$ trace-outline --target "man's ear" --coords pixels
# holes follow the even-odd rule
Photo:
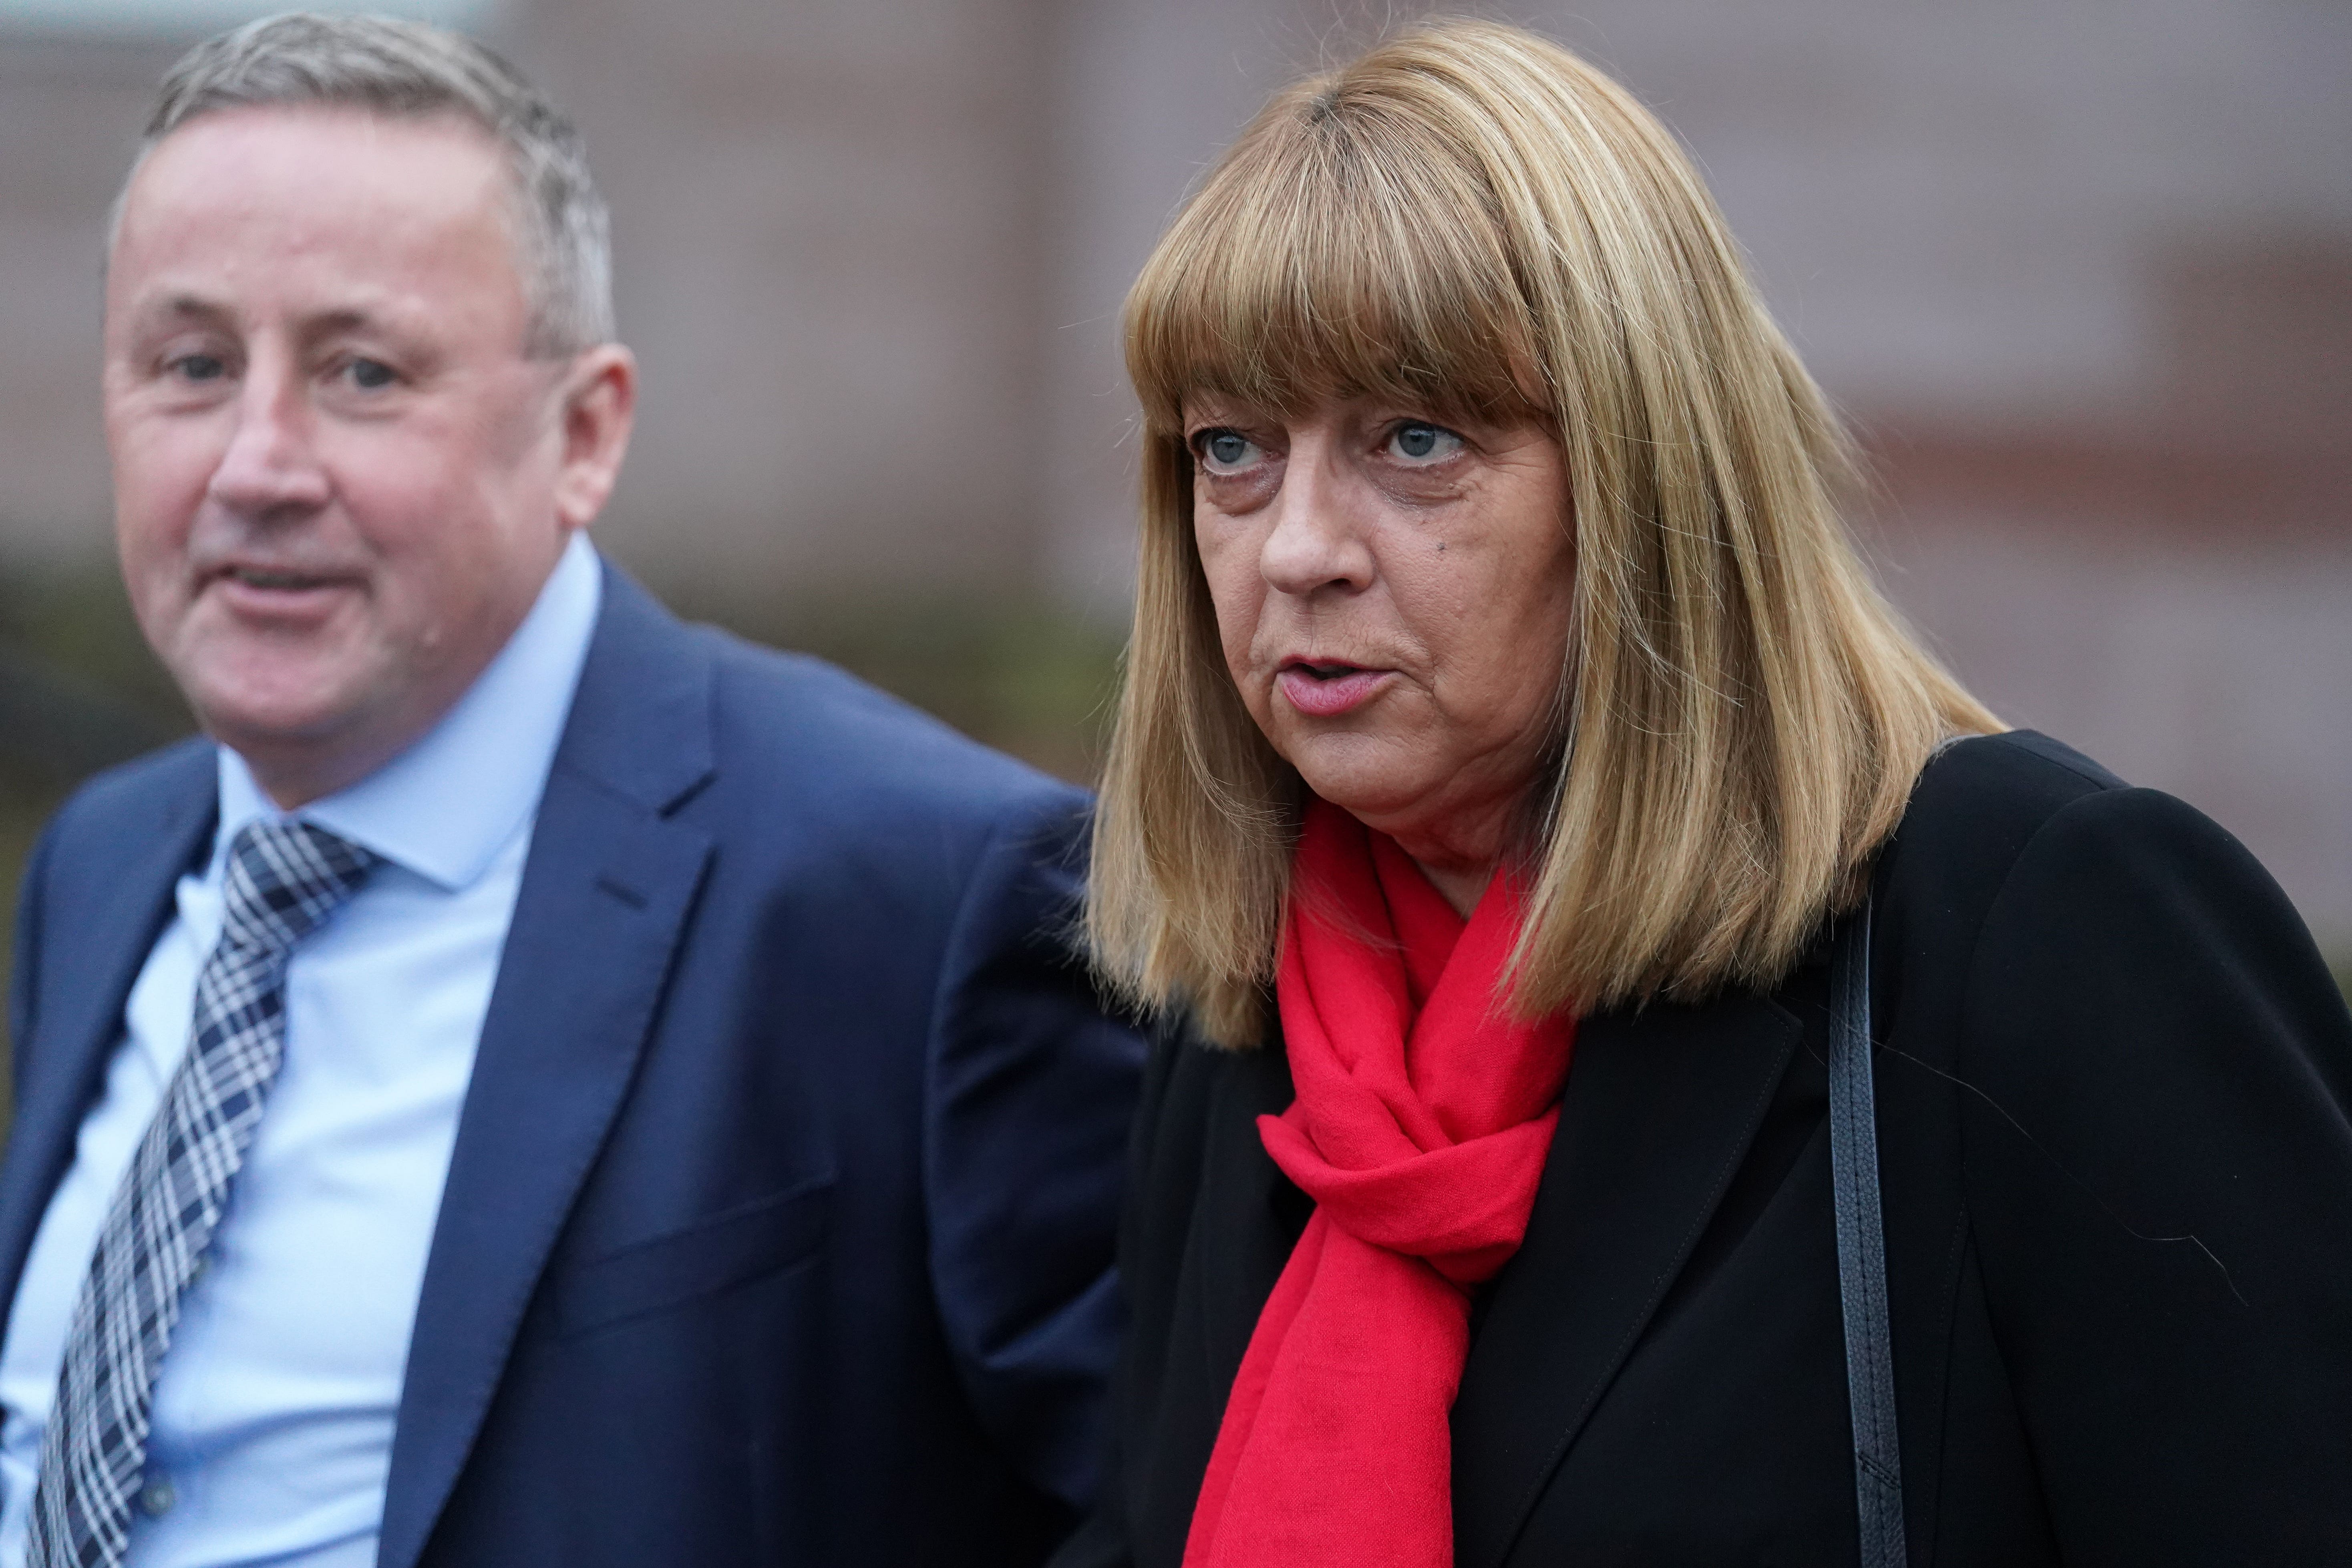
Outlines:
[[[619,344],[604,344],[582,353],[566,372],[558,414],[562,446],[555,491],[557,517],[567,529],[585,528],[603,509],[618,476],[632,428],[636,391],[636,367],[633,353]]]

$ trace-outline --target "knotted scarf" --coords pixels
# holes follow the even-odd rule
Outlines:
[[[1282,1116],[1259,1118],[1261,1138],[1274,1161],[1318,1205],[1257,1321],[1224,1412],[1189,1532],[1183,1568],[1445,1568],[1453,1563],[1449,1415],[1468,1349],[1469,1288],[1492,1277],[1521,1243],[1552,1135],[1572,1044],[1572,1020],[1563,1015],[1528,1025],[1507,1016],[1497,990],[1520,926],[1524,889],[1498,872],[1466,924],[1394,842],[1316,799],[1304,822],[1277,977],[1277,998],[1297,1099]]]

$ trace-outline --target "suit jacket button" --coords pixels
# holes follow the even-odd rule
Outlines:
[[[174,1506],[176,1500],[175,1489],[168,1479],[159,1477],[151,1480],[141,1489],[136,1500],[140,1509],[151,1518],[160,1519]]]

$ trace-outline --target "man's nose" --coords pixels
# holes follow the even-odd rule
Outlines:
[[[1275,519],[1261,551],[1261,573],[1268,584],[1281,593],[1304,596],[1328,587],[1360,590],[1371,581],[1372,558],[1354,511],[1360,498],[1333,444],[1317,433],[1294,437],[1279,491],[1269,503]]]
[[[236,426],[207,486],[207,498],[232,512],[253,521],[265,521],[314,510],[327,502],[331,487],[316,448],[312,411],[307,406],[301,377],[257,368],[247,375],[235,407]]]

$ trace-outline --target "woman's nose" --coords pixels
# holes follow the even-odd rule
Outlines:
[[[260,522],[307,512],[326,504],[332,489],[316,449],[313,415],[304,400],[299,377],[256,370],[249,373],[235,407],[236,426],[206,488],[209,499],[239,516]]]
[[[1360,499],[1330,442],[1295,438],[1286,466],[1281,488],[1271,502],[1273,523],[1261,550],[1261,572],[1268,585],[1282,593],[1305,596],[1328,588],[1361,589],[1370,582],[1373,560],[1354,511]]]

